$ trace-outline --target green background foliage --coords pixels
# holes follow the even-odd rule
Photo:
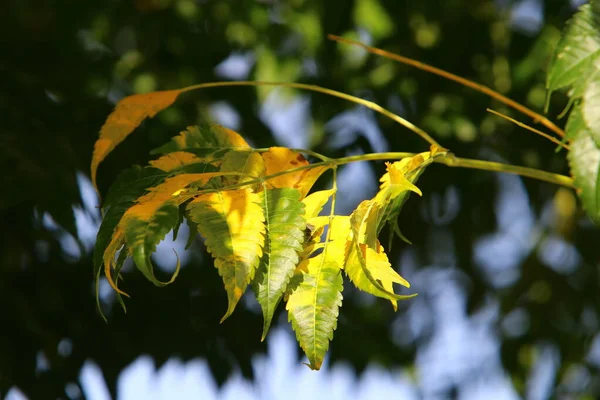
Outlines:
[[[250,307],[240,307],[223,325],[218,324],[228,303],[220,280],[205,253],[195,252],[175,283],[159,290],[125,266],[127,292],[134,294],[124,315],[115,300],[107,311],[108,325],[95,311],[93,262],[90,247],[80,242],[81,251],[65,252],[60,240],[77,232],[75,211],[97,216],[83,207],[77,174],[87,174],[98,130],[118,99],[126,95],[225,79],[217,67],[233,53],[253,60],[247,79],[312,83],[373,100],[429,131],[442,144],[460,156],[491,159],[568,174],[567,158],[548,142],[485,112],[487,106],[506,112],[503,106],[440,78],[325,40],[327,32],[370,41],[373,45],[429,63],[484,84],[538,111],[544,107],[546,66],[559,39],[559,32],[575,10],[564,0],[543,0],[543,19],[538,31],[532,21],[510,23],[516,3],[495,1],[293,0],[288,2],[159,0],[108,0],[91,2],[5,0],[0,7],[0,164],[0,221],[3,229],[0,244],[0,395],[15,385],[32,398],[64,398],[65,384],[77,380],[82,363],[89,359],[99,364],[113,394],[119,372],[141,354],[150,354],[159,366],[174,354],[185,360],[200,356],[206,358],[217,381],[222,383],[234,369],[252,377],[251,357],[265,351],[260,339],[263,315]],[[415,245],[396,242],[390,260],[409,251],[420,271],[434,265],[456,278],[467,297],[466,310],[474,316],[492,302],[499,307],[490,327],[498,331],[503,365],[518,391],[524,391],[540,342],[556,346],[561,362],[554,384],[561,391],[599,396],[598,366],[585,359],[599,330],[598,264],[600,232],[582,212],[574,211],[572,196],[549,184],[530,180],[523,181],[537,232],[517,261],[516,277],[500,285],[496,278],[507,271],[484,269],[475,253],[476,244],[490,235],[508,234],[520,221],[502,222],[496,201],[506,194],[505,181],[490,173],[431,166],[418,182],[424,198],[411,197],[403,209],[399,227]],[[436,282],[424,280],[419,287],[423,328],[415,332],[405,328],[412,301],[400,302],[397,315],[386,301],[367,302],[350,284],[344,290],[344,304],[330,351],[331,362],[348,361],[359,374],[372,361],[385,367],[413,365],[415,354],[437,331],[433,315]],[[227,103],[241,116],[236,130],[258,148],[281,144],[257,112],[270,94],[269,88],[216,88],[182,96],[175,105],[144,125],[104,161],[97,180],[103,195],[122,169],[148,162],[148,153],[188,126],[214,120],[211,105]],[[335,98],[288,89],[280,92],[283,105],[301,96],[310,99],[307,146],[331,157],[378,150],[372,140],[358,134],[340,138],[326,122],[355,107]],[[364,112],[365,119],[376,121],[391,151],[425,151],[424,141],[394,123]],[[579,257],[569,272],[551,268],[541,249],[546,239],[559,238],[576,247]],[[584,388],[571,389],[565,378],[578,367],[589,374]],[[552,120],[562,111],[568,99],[561,91],[553,96],[548,111]],[[516,335],[505,329],[509,317],[517,312],[529,321]],[[51,369],[36,373],[36,359],[43,352]],[[66,357],[57,350],[62,339],[70,339],[73,351]],[[461,206],[452,208],[449,192],[457,194]],[[375,176],[381,176],[385,166],[374,163]],[[57,225],[43,224],[44,216],[51,216]],[[272,322],[280,324],[281,305]]]

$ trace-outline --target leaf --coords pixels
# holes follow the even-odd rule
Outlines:
[[[260,197],[249,188],[244,188],[236,190],[222,191],[198,196],[187,205],[188,216],[197,226],[201,235],[206,238],[205,242],[207,249],[215,259],[215,265],[222,277],[228,296],[228,309],[221,322],[231,315],[249,283],[254,277],[257,266],[262,255],[265,231],[264,216],[260,203]]]
[[[125,243],[123,231],[117,228],[112,236],[112,237],[104,252],[103,257],[104,272],[107,279],[110,285],[119,295],[123,295],[129,297],[128,294],[119,289],[113,279],[111,270],[115,264],[115,256],[118,251],[123,247]],[[99,271],[96,279],[97,299],[97,303],[99,307],[98,297]]]
[[[161,282],[155,277],[150,257],[155,250],[158,243],[163,240],[167,233],[179,224],[179,205],[191,198],[195,194],[187,194],[186,187],[193,183],[205,184],[209,179],[221,174],[212,172],[213,173],[182,174],[167,178],[164,182],[157,186],[150,188],[148,192],[137,200],[136,204],[126,211],[119,224],[119,229],[124,232],[125,241],[137,267],[151,282],[158,286],[163,286],[172,282],[176,275],[176,272],[168,282]]]
[[[266,184],[268,188],[279,188],[288,187],[300,189],[301,194],[301,198],[304,198],[321,174],[325,172],[330,167],[326,166],[318,166],[313,168],[308,168],[293,172],[283,174],[267,180]],[[278,173],[309,165],[308,161],[299,153],[284,147],[272,147],[267,151],[262,154],[266,170],[265,173],[267,176]]]
[[[135,166],[126,170],[119,175],[109,190],[104,200],[103,208],[105,212],[96,240],[94,252],[94,276],[98,277],[103,264],[104,252],[110,241],[114,231],[124,214],[135,202],[140,197],[149,189],[163,182],[168,177],[177,173],[194,173],[215,172],[216,168],[207,164],[197,163],[183,166],[169,172],[166,172],[156,168]]]
[[[108,192],[104,202],[105,212],[96,240],[94,251],[94,274],[99,280],[101,268],[104,264],[104,257],[105,251],[111,240],[115,229],[119,223],[124,213],[133,205],[135,201],[145,193],[147,187],[151,187],[164,180],[165,176],[164,172],[155,168],[142,168],[137,165],[122,172],[117,178]]]
[[[170,153],[165,155],[156,160],[152,160],[148,163],[153,167],[161,170],[167,172],[177,169],[190,164],[203,162],[204,160],[200,159],[194,154],[182,151]]]
[[[600,148],[600,70],[596,70],[594,74],[589,77],[581,103],[582,116],[590,135],[595,142],[596,146]]]
[[[421,153],[409,158],[405,158],[392,164],[386,163],[387,171],[380,180],[381,184],[380,189],[374,199],[380,208],[375,237],[378,235],[386,223],[390,224],[393,232],[403,240],[410,243],[400,231],[397,220],[404,203],[408,200],[410,193],[413,192],[422,195],[421,191],[414,185],[427,166],[431,164],[435,158],[443,156],[447,154],[446,150],[432,146],[430,152]],[[390,238],[390,248],[391,246],[391,236]]]
[[[223,176],[223,184],[226,186],[250,181],[257,178],[264,176],[265,172],[265,167],[261,155],[255,152],[246,150],[240,151],[230,151],[226,153],[223,159],[220,170],[222,172],[236,172],[242,174],[237,176]],[[258,188],[261,183],[257,183],[254,187]]]
[[[266,231],[265,243],[263,255],[253,284],[258,301],[262,308],[264,321],[261,341],[265,338],[271,323],[274,312],[294,272],[299,261],[298,253],[303,249],[305,222],[303,217],[304,211],[304,204],[299,201],[300,193],[297,189],[287,188],[265,190],[260,193],[265,217]]]
[[[114,148],[139,126],[144,119],[154,117],[157,113],[170,106],[176,99],[183,90],[172,90],[168,91],[162,91],[144,94],[138,94],[126,97],[117,103],[115,110],[110,114],[100,131],[99,139],[95,143],[91,165],[91,179],[94,186],[97,190],[96,177],[97,169],[99,165]]]
[[[568,154],[569,165],[573,176],[575,185],[578,189],[578,193],[582,201],[584,208],[589,216],[596,224],[600,224],[600,149],[593,139],[590,131],[586,128],[578,131],[574,134],[574,138],[570,146],[570,150]]]
[[[238,133],[219,125],[203,124],[199,126],[191,126],[177,136],[173,137],[170,142],[152,151],[151,154],[166,154],[181,151],[191,152],[203,158],[216,159],[222,158],[225,153],[232,150],[237,150],[250,149],[249,145]]]
[[[300,283],[289,295],[286,305],[288,316],[300,345],[309,359],[311,369],[319,370],[329,346],[329,341],[333,339],[333,333],[337,326],[337,319],[342,300],[343,283],[341,273],[344,250],[344,246],[333,246],[329,243],[321,254],[303,261],[298,268]],[[335,230],[334,235],[344,237],[343,232]]]
[[[324,190],[315,192],[311,194],[302,200],[305,206],[305,215],[306,219],[317,217],[325,205],[329,200],[335,191],[332,189],[328,190]]]
[[[414,295],[398,295],[394,293],[392,283],[399,283],[409,288],[409,283],[393,270],[378,240],[376,231],[378,218],[380,211],[379,205],[373,199],[362,202],[352,214],[349,221],[351,234],[347,249],[344,270],[355,286],[359,289],[379,297],[390,300],[394,308],[397,308],[396,300],[414,297]]]
[[[577,103],[572,109],[565,127],[565,138],[569,140],[573,140],[581,130],[586,130],[586,125],[582,115],[580,103]]]
[[[559,42],[550,62],[546,85],[549,95],[554,91],[563,87],[571,85],[586,76],[584,73],[595,59],[600,55],[600,34],[597,21],[600,17],[597,11],[589,3],[580,7],[580,9],[568,23],[563,36]]]

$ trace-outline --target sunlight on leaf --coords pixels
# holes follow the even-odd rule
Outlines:
[[[265,229],[265,221],[263,209],[260,205],[260,197],[250,189],[244,188],[236,190],[224,191],[197,196],[187,207],[188,217],[196,224],[199,232],[206,239],[205,244],[209,253],[215,258],[215,266],[222,277],[228,296],[228,308],[221,322],[231,315],[249,283],[254,278],[256,269],[263,252]]]

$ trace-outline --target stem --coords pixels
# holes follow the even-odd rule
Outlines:
[[[434,140],[431,136],[421,129],[410,122],[373,102],[350,95],[344,93],[314,85],[298,83],[275,82],[253,81],[229,81],[225,82],[213,82],[189,86],[181,91],[184,92],[193,90],[217,87],[238,86],[272,86],[287,87],[307,90],[326,94],[356,103],[362,105],[391,119],[412,131],[420,136],[430,144],[441,148],[442,146]]]
[[[451,167],[457,167],[488,171],[514,174],[547,182],[554,184],[571,188],[575,188],[573,178],[566,176],[536,169],[489,161],[480,160],[455,157],[453,153],[447,153],[433,158],[433,162],[439,163]],[[399,160],[404,158],[416,156],[416,153],[400,152],[387,152],[385,153],[372,153],[350,156],[334,159],[329,158],[325,161],[310,164],[275,173],[270,175],[216,189],[201,189],[197,191],[189,191],[195,195],[234,189],[255,184],[260,184],[269,179],[288,174],[319,167],[327,167],[335,169],[339,166],[354,162],[367,161],[378,161]],[[322,158],[328,158],[317,153],[314,153],[315,157]],[[225,173],[222,175],[244,175],[239,173]],[[299,148],[299,152],[304,151]]]
[[[354,40],[344,38],[334,35],[329,34],[328,38],[335,41],[360,47],[371,53],[409,65],[422,70],[448,79],[485,94],[530,117],[536,122],[545,126],[561,137],[565,136],[564,131],[542,115],[499,93],[488,87],[443,70],[415,60],[380,49],[369,46]]]
[[[434,162],[440,163],[452,167],[459,167],[498,172],[509,173],[531,178],[571,188],[575,188],[573,179],[567,176],[530,168],[495,162],[462,158],[458,158],[450,153],[448,155],[434,159]]]
[[[560,141],[554,137],[527,125],[510,117],[492,109],[488,108],[485,110],[493,114],[509,121],[517,125],[518,126],[528,130],[541,136],[566,149],[566,150],[570,150],[570,147],[564,143]]]

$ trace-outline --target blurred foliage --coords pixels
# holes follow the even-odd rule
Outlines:
[[[445,146],[460,156],[493,159],[568,174],[564,153],[555,153],[553,145],[485,112],[486,106],[509,113],[497,104],[450,82],[324,39],[326,32],[355,38],[453,72],[486,85],[538,110],[544,105],[545,66],[573,7],[564,0],[539,1],[541,21],[527,15],[516,18],[519,2],[484,0],[413,1],[383,0],[295,0],[283,1],[107,0],[90,2],[59,0],[4,0],[0,5],[0,185],[0,220],[3,226],[0,247],[0,395],[15,384],[31,398],[66,398],[65,384],[77,381],[82,362],[93,359],[100,367],[114,395],[118,373],[141,354],[150,354],[160,366],[170,357],[207,357],[216,380],[222,383],[233,370],[252,377],[251,357],[265,350],[260,338],[261,316],[251,305],[241,308],[223,325],[217,324],[227,304],[218,277],[205,255],[195,253],[175,284],[163,289],[155,288],[138,275],[125,273],[128,292],[135,293],[125,316],[109,297],[108,325],[95,312],[91,251],[86,243],[63,246],[69,235],[79,232],[74,213],[83,210],[77,174],[87,174],[96,133],[118,99],[126,95],[225,79],[293,80],[320,85],[373,100],[430,131]],[[501,217],[499,202],[506,190],[505,182],[494,174],[433,166],[419,181],[425,197],[408,201],[399,226],[415,245],[395,244],[391,260],[410,253],[417,268],[412,274],[430,271],[432,265],[447,272],[467,294],[467,311],[475,316],[491,304],[499,307],[491,326],[500,341],[503,365],[518,391],[524,391],[541,345],[554,346],[561,359],[553,384],[561,394],[600,397],[599,367],[588,356],[600,322],[599,230],[573,206],[573,194],[546,183],[523,180],[534,223],[529,236],[511,237],[528,243],[512,270],[487,268],[474,252],[479,242],[495,235],[510,235],[525,217],[521,214],[507,224]],[[323,95],[287,91],[275,97],[265,88],[227,88],[186,95],[176,105],[147,123],[105,161],[98,180],[103,195],[118,172],[134,163],[145,164],[150,151],[187,126],[216,118],[212,107],[225,104],[235,111],[236,130],[259,148],[279,143],[260,112],[262,103],[277,110],[297,99],[310,99],[307,141],[316,151],[333,156],[373,150],[375,141],[360,133],[340,141],[327,121],[356,108]],[[351,288],[344,291],[344,305],[331,349],[331,362],[346,360],[361,373],[371,361],[386,366],[412,366],[416,355],[435,335],[433,282],[425,280],[415,290],[421,293],[415,302],[403,302],[397,314],[384,302],[369,302]],[[423,151],[428,147],[417,137],[388,120],[376,119],[388,149],[396,151]],[[564,94],[555,94],[548,113],[554,120],[567,103]],[[417,312],[423,321],[418,329],[407,328],[409,317]],[[249,68],[230,68],[229,57],[249,63]],[[576,248],[575,262],[562,253],[566,244]],[[554,243],[555,258],[544,257],[544,248]],[[368,124],[348,119],[358,133]],[[66,340],[72,346],[68,353],[59,345]],[[402,274],[413,281],[403,265],[397,266]],[[257,335],[237,335],[241,329]],[[384,165],[373,164],[379,175]],[[450,202],[453,192],[460,205]],[[96,210],[84,211],[96,218]]]

